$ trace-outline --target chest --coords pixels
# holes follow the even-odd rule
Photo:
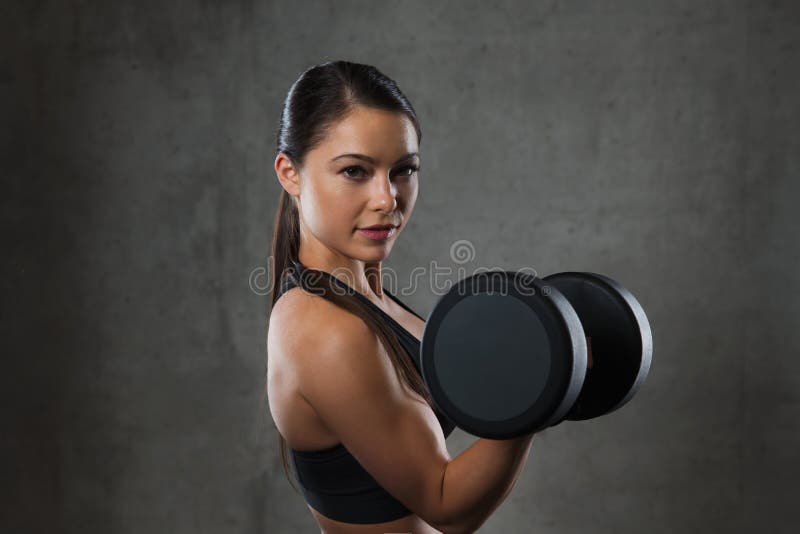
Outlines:
[[[398,304],[393,301],[381,305],[380,308],[393,320],[419,341],[422,337],[425,325],[424,321]]]

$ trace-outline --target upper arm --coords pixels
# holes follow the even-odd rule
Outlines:
[[[326,301],[325,319],[321,320],[321,307],[304,316],[302,332],[293,336],[292,359],[301,393],[359,463],[393,496],[410,510],[432,525],[442,524],[442,484],[445,468],[450,459],[440,425],[433,411],[423,398],[401,385],[389,357],[379,339],[360,318]]]

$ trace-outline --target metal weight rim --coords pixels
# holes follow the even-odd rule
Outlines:
[[[651,366],[653,349],[652,332],[648,319],[641,305],[631,292],[613,279],[598,273],[585,273],[603,282],[613,289],[623,300],[627,306],[627,312],[631,315],[631,320],[637,324],[639,328],[642,356],[639,370],[629,391],[619,403],[613,407],[612,411],[619,409],[629,401],[640,388],[646,379]]]

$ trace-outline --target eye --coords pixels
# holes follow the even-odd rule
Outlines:
[[[364,173],[364,169],[360,166],[356,165],[352,166],[348,166],[341,171],[349,178],[356,178]],[[354,171],[352,170],[359,171],[355,174],[351,174],[347,171]]]
[[[366,174],[366,172],[362,166],[358,165],[354,165],[343,168],[341,172],[350,179],[358,179]],[[408,165],[399,169],[395,174],[407,177],[413,176],[414,173],[419,171],[420,166],[416,165]]]
[[[413,165],[409,165],[399,169],[398,174],[408,177],[412,176],[414,173],[419,171],[420,167],[421,166]]]

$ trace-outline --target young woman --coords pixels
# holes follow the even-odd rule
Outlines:
[[[278,431],[284,468],[288,477],[287,444],[307,506],[324,533],[409,532],[474,532],[507,497],[527,459],[534,434],[508,440],[478,439],[454,459],[449,456],[444,439],[454,428],[444,415],[435,410],[419,371],[419,345],[425,320],[382,287],[381,266],[410,219],[418,193],[421,130],[413,108],[394,82],[372,66],[335,60],[309,69],[291,86],[285,101],[278,134],[275,170],[282,188],[272,247],[272,303],[268,333],[267,390],[270,410]]]

